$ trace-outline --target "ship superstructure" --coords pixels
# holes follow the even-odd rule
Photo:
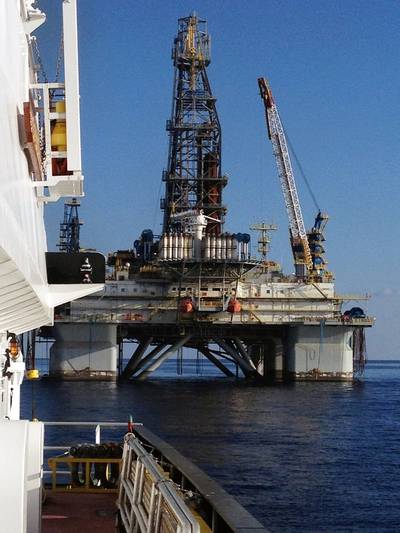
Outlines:
[[[13,1],[1,3],[0,19],[5,23],[1,36],[2,53],[0,59],[0,69],[3,82],[0,87],[0,134],[1,148],[0,169],[0,194],[1,198],[0,223],[3,230],[0,236],[0,332],[4,352],[7,348],[9,337],[53,322],[53,310],[56,305],[96,291],[103,285],[94,284],[82,286],[79,269],[74,283],[60,279],[48,280],[48,269],[53,257],[47,253],[47,243],[44,224],[44,205],[61,197],[83,194],[80,147],[79,98],[79,82],[77,54],[76,2],[63,2],[65,79],[59,83],[39,82],[38,74],[36,37],[32,34],[45,20],[45,15],[29,1]],[[13,375],[12,379],[2,376],[3,387],[14,389],[22,379],[24,367],[20,354],[14,358],[3,357],[2,365]],[[7,396],[7,401],[1,403],[0,415],[18,419],[19,405],[16,392]]]
[[[2,478],[0,489],[2,528],[10,532],[40,531],[41,487],[41,475],[43,456],[43,423],[20,421],[20,388],[25,372],[25,364],[18,335],[41,326],[53,324],[54,306],[95,292],[102,288],[104,279],[104,262],[101,276],[101,258],[94,254],[89,258],[98,264],[90,267],[90,278],[85,268],[85,257],[75,254],[75,262],[69,264],[68,257],[64,256],[62,265],[57,265],[57,258],[48,252],[44,221],[44,205],[65,196],[80,196],[84,193],[80,151],[79,82],[77,52],[76,0],[64,0],[63,8],[64,80],[52,83],[38,78],[38,48],[34,32],[47,19],[32,0],[8,0],[0,3],[0,147],[0,318],[0,450]]]
[[[125,378],[145,379],[167,359],[185,348],[194,349],[212,362],[226,375],[232,375],[232,363],[247,377],[282,379],[353,379],[353,358],[362,359],[363,328],[373,323],[361,310],[343,313],[341,305],[357,296],[338,296],[335,292],[332,274],[327,270],[323,244],[327,216],[319,211],[312,229],[306,232],[284,131],[277,108],[266,80],[258,80],[289,219],[290,238],[295,264],[295,275],[285,275],[279,264],[267,256],[269,233],[275,226],[263,223],[255,226],[261,233],[259,243],[262,258],[256,259],[250,252],[250,233],[224,233],[225,208],[221,197],[227,180],[222,171],[221,150],[221,128],[207,70],[211,60],[210,41],[204,21],[193,14],[179,20],[172,53],[174,71],[172,116],[167,122],[169,149],[167,167],[164,171],[165,195],[161,203],[164,214],[161,235],[155,235],[151,229],[144,230],[131,249],[109,254],[110,275],[103,292],[57,310],[56,327],[42,334],[53,336],[56,340],[51,350],[50,373],[54,376],[71,379],[89,378],[114,379],[118,376]],[[136,347],[127,366],[123,367],[121,357],[124,338],[135,341]],[[90,347],[83,348],[90,334]]]

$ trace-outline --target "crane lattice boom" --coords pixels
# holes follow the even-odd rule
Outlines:
[[[273,151],[277,165],[278,171],[287,211],[292,239],[292,248],[293,246],[293,241],[299,241],[303,250],[304,262],[307,267],[309,274],[313,268],[313,263],[303,218],[287,144],[281,120],[268,83],[265,78],[259,78],[258,81],[261,97],[264,103],[268,131],[268,135],[273,145]]]

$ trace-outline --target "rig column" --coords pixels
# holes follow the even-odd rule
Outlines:
[[[71,380],[75,379],[116,380],[117,376],[118,347],[117,340],[117,325],[96,323],[82,324],[63,323],[65,324],[55,324],[54,329],[55,342],[50,350],[50,377]]]
[[[289,329],[287,352],[287,369],[289,378],[297,380],[326,380],[345,381],[353,379],[353,350],[352,346],[353,328],[349,326],[327,326],[322,320],[319,327],[298,325]]]

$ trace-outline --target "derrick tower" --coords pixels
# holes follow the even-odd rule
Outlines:
[[[221,175],[221,130],[216,108],[216,99],[213,97],[206,70],[210,62],[210,38],[207,32],[206,23],[194,14],[178,20],[178,33],[174,41],[172,52],[173,63],[175,68],[173,94],[173,102],[171,119],[167,121],[167,130],[169,134],[169,145],[168,168],[162,173],[165,184],[165,197],[160,205],[164,210],[163,233],[182,230],[182,222],[172,216],[187,211],[201,211],[213,220],[208,224],[205,233],[219,236],[222,231],[223,220],[226,210],[222,203],[222,190],[228,179]]]
[[[58,246],[61,252],[71,253],[80,251],[80,227],[83,223],[81,222],[79,217],[78,208],[80,204],[75,197],[70,201],[64,203],[64,216],[63,220],[60,224],[59,241]]]

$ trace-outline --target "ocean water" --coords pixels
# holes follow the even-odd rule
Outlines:
[[[22,393],[22,411],[24,417],[31,417],[33,404],[35,416],[43,420],[104,420],[125,421],[130,415],[169,442],[214,478],[272,532],[400,531],[400,361],[368,363],[364,379],[353,383],[304,383],[273,385],[249,384],[219,377],[208,363],[184,362],[183,376],[175,376],[177,361],[170,361],[151,382],[118,384],[94,382],[52,382],[44,380],[33,383],[24,383]],[[88,440],[84,434],[69,432],[69,440]]]

